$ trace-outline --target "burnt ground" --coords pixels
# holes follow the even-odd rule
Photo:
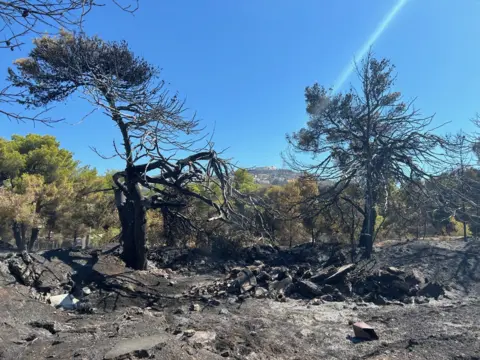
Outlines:
[[[326,301],[296,296],[281,298],[257,298],[234,294],[206,296],[191,289],[206,289],[223,281],[238,266],[250,265],[258,256],[272,273],[276,266],[310,265],[314,273],[331,259],[331,249],[303,246],[291,251],[269,250],[248,250],[235,261],[226,262],[197,253],[168,250],[153,254],[150,270],[134,271],[125,268],[114,251],[92,251],[56,250],[31,256],[24,262],[20,256],[2,255],[0,261],[0,359],[134,359],[143,358],[166,359],[467,359],[480,359],[480,242],[445,241],[416,241],[384,244],[376,248],[374,260],[359,264],[349,276],[393,266],[406,272],[413,270],[421,273],[427,283],[441,284],[445,294],[418,301],[418,296],[408,296],[400,301],[388,301],[386,305],[376,305],[353,293],[338,301]],[[51,307],[45,294],[60,294],[68,292],[82,300],[76,311]],[[374,327],[380,340],[358,342],[353,337],[352,322],[363,321]],[[12,261],[20,266],[21,272],[12,274]],[[82,294],[85,286],[92,292],[88,295]]]

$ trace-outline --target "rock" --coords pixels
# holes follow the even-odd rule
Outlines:
[[[423,296],[418,296],[414,298],[415,303],[420,304],[424,304],[429,302],[429,300]]]
[[[334,297],[330,294],[325,294],[327,295],[323,295],[319,298],[322,300],[327,302],[331,302],[334,301]]]
[[[172,286],[176,285],[177,282],[175,281],[169,281],[168,286]]]
[[[185,310],[181,308],[177,308],[179,309],[176,309],[173,313],[177,315],[184,314],[185,314]]]
[[[430,282],[423,287],[418,291],[418,295],[421,296],[432,297],[436,299],[438,299],[440,296],[445,294],[443,287],[439,284],[435,282]]]
[[[355,268],[355,264],[349,264],[342,266],[336,270],[337,271],[325,279],[325,283],[330,284],[338,282],[341,279],[351,271]]]
[[[230,314],[228,310],[226,308],[222,308],[221,310],[220,308],[219,314],[222,315],[226,315]]]
[[[345,301],[346,299],[344,295],[337,289],[336,288],[333,294],[333,298],[334,296],[335,301]]]
[[[76,304],[76,311],[80,313],[87,314],[91,314],[95,313],[97,309],[96,309],[92,303],[88,302],[80,302]]]
[[[216,338],[216,333],[212,331],[196,331],[191,337],[187,338],[187,342],[193,346],[197,346],[201,345],[202,346],[208,343],[213,342]]]
[[[201,310],[201,308],[199,304],[191,304],[190,309],[190,311],[197,311],[197,312]]]
[[[260,260],[255,260],[253,263],[253,265],[258,266],[256,267],[264,266],[264,263]]]
[[[287,287],[292,284],[293,281],[291,276],[288,275],[288,276],[281,280],[277,280],[272,282],[269,284],[268,289],[271,292],[284,292]]]
[[[89,287],[84,287],[82,290],[83,294],[86,295],[90,295],[92,291],[91,290]]]
[[[268,290],[262,287],[258,287],[255,289],[254,296],[256,298],[266,298],[268,295]]]
[[[243,293],[250,290],[257,285],[257,283],[256,278],[250,269],[244,268],[238,273],[236,278],[231,285],[229,289],[232,292],[239,293]]]
[[[387,305],[388,303],[388,302],[383,296],[379,295],[375,298],[374,303],[374,304],[379,305]]]
[[[392,266],[387,268],[387,271],[395,275],[401,275],[405,273],[406,272],[396,267],[395,267]]]
[[[260,271],[258,275],[256,277],[257,283],[265,283],[272,280],[270,275],[265,271]]]
[[[426,281],[425,277],[422,272],[417,269],[413,269],[405,278],[405,282],[412,286],[417,285],[422,285],[426,283]]]
[[[313,305],[317,306],[323,304],[323,301],[320,299],[316,298],[312,300],[311,303]]]
[[[289,270],[287,267],[283,266],[282,267],[274,268],[272,271],[273,274],[272,279],[275,279],[276,281],[280,281],[286,278],[290,277]]]
[[[188,337],[192,337],[195,333],[196,331],[192,329],[188,329],[184,331],[183,334],[184,336]]]
[[[310,281],[306,280],[300,280],[295,283],[293,291],[297,293],[306,298],[314,298],[318,296],[322,295],[322,291],[320,287],[314,283]]]
[[[7,285],[14,284],[16,281],[15,277],[11,274],[9,268],[7,264],[3,262],[0,262],[0,286],[2,286],[2,287]]]
[[[318,284],[323,284],[324,280],[334,274],[336,271],[335,267],[332,266],[330,267],[325,268],[311,276],[310,281],[311,281]]]
[[[23,260],[21,257],[15,257],[8,260],[8,265],[10,273],[24,285],[28,286],[32,286],[35,281],[35,275],[33,272]]]
[[[223,357],[229,357],[230,355],[229,351],[227,350],[226,350],[222,352],[221,355]]]
[[[69,294],[61,294],[63,295],[59,295],[51,296],[49,299],[50,304],[55,307],[59,307],[70,310],[75,309],[77,304],[78,304],[79,300]]]
[[[144,337],[131,339],[127,340],[123,340],[116,344],[110,351],[105,354],[104,359],[120,359],[129,355],[140,357],[139,355],[145,354],[149,350],[155,347],[166,344],[169,340],[166,334],[159,335],[155,335]]]

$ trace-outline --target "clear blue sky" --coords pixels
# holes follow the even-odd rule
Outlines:
[[[282,165],[280,152],[286,148],[285,134],[299,129],[306,121],[303,93],[305,86],[318,82],[328,86],[332,86],[355,55],[399,0],[243,0],[239,1],[229,0],[140,0],[141,6],[134,18],[111,7],[98,9],[89,16],[86,29],[90,34],[97,34],[108,40],[126,40],[135,52],[163,69],[163,77],[187,99],[188,106],[195,110],[210,131],[215,127],[215,144],[220,149],[228,147],[227,155],[236,159],[241,166]],[[417,105],[425,115],[436,113],[435,124],[451,121],[442,131],[473,130],[469,121],[480,109],[480,0],[409,0],[375,43],[374,50],[378,56],[390,58],[397,68],[398,76],[396,87],[408,99],[417,97]],[[94,114],[78,125],[57,125],[53,129],[38,125],[1,122],[0,137],[10,137],[13,133],[25,134],[31,132],[54,135],[85,164],[95,165],[100,171],[121,167],[121,161],[101,159],[88,148],[94,146],[107,155],[112,153],[112,141],[118,134],[111,122],[100,114]],[[72,124],[78,122],[90,109],[80,101],[73,101],[67,106],[60,109]],[[26,54],[28,47],[12,52],[1,50],[0,69],[6,69],[13,59]]]

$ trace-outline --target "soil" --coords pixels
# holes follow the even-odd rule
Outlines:
[[[208,256],[199,252],[174,249],[155,250],[150,254],[149,271],[136,271],[126,268],[117,255],[116,249],[87,251],[67,249],[53,250],[31,256],[30,264],[24,265],[22,255],[2,254],[0,260],[0,359],[266,359],[480,359],[480,243],[474,241],[441,240],[383,244],[376,247],[373,260],[366,262],[355,262],[355,268],[345,277],[354,283],[352,294],[341,299],[297,296],[255,298],[253,291],[262,288],[266,295],[268,286],[253,285],[244,291],[216,296],[192,290],[220,287],[232,273],[240,273],[245,266],[258,266],[263,263],[269,276],[277,272],[276,267],[288,267],[289,274],[282,275],[281,281],[289,276],[298,283],[299,278],[291,269],[306,269],[313,272],[333,266],[336,270],[352,260],[345,256],[332,256],[332,247],[304,245],[290,250],[267,247],[244,250],[234,261]],[[369,301],[355,292],[355,282],[363,284],[370,277],[390,267],[390,274],[397,272],[402,279],[413,275],[421,277],[425,284],[437,284],[442,294],[436,297],[416,294],[400,301],[392,300],[377,306],[378,301]],[[49,295],[70,293],[81,301],[75,310],[55,308],[47,302]],[[356,321],[363,321],[374,328],[380,340],[362,341],[354,337],[352,326]],[[26,267],[20,275],[11,274],[12,262]],[[382,283],[371,291],[383,291]]]

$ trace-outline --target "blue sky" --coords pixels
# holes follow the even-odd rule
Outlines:
[[[215,128],[214,142],[218,149],[228,148],[226,155],[235,159],[240,166],[283,165],[280,154],[286,147],[285,134],[299,129],[306,121],[303,93],[305,86],[318,82],[327,86],[332,86],[398,0],[241,0],[203,0],[143,1],[135,17],[110,7],[100,8],[88,17],[86,29],[89,34],[96,34],[107,40],[126,40],[137,54],[163,69],[163,78],[170,83],[170,88],[186,97],[188,107],[194,110],[210,132]],[[474,130],[469,121],[480,109],[480,22],[480,0],[409,0],[374,44],[376,56],[389,58],[396,66],[398,74],[396,89],[402,92],[406,99],[417,98],[416,105],[426,115],[435,114],[435,125],[450,121],[441,131]],[[88,147],[93,146],[106,155],[112,154],[112,141],[118,135],[110,120],[97,113],[78,123],[90,109],[83,101],[72,99],[67,106],[57,108],[56,113],[66,115],[68,123],[49,128],[38,125],[1,122],[0,137],[33,132],[58,136],[62,146],[74,152],[77,159],[101,170],[121,167],[121,160],[102,160]],[[28,50],[28,46],[14,52],[1,51],[0,69],[6,69],[16,57],[24,56]]]

